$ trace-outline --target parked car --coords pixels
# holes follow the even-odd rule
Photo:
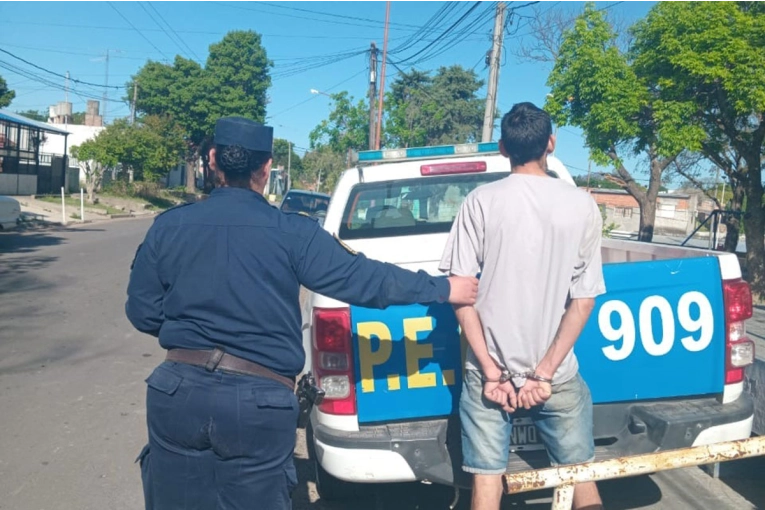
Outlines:
[[[21,210],[20,207],[20,203],[14,198],[6,196],[0,196],[0,229],[7,230],[16,227],[19,219]]]
[[[311,191],[294,189],[289,191],[284,197],[280,205],[280,210],[284,212],[293,212],[305,214],[317,220],[322,226],[330,201],[330,195]]]

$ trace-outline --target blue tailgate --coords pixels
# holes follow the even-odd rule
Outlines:
[[[595,403],[600,403],[721,393],[724,383],[724,314],[721,278],[717,257],[704,257],[650,262],[610,264],[603,266],[608,292],[597,300],[596,307],[575,348],[582,375],[589,384]],[[351,307],[358,414],[359,422],[373,422],[449,415],[457,410],[460,387],[464,347],[451,305],[393,306],[385,310]]]

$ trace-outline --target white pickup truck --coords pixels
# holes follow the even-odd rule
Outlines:
[[[754,403],[743,389],[744,368],[754,361],[754,345],[746,336],[745,321],[752,316],[751,293],[734,254],[603,239],[603,255],[607,294],[598,298],[594,312],[575,348],[581,371],[593,394],[596,459],[602,459],[745,438],[751,435]],[[465,345],[451,307],[446,304],[395,306],[381,311],[356,307],[310,292],[303,304],[303,342],[308,354],[305,372],[313,375],[326,396],[311,411],[307,431],[308,450],[315,465],[318,489],[324,499],[338,499],[357,492],[359,484],[418,481],[468,487],[471,480],[461,470],[460,426],[457,413]],[[335,188],[323,227],[355,250],[371,258],[435,274],[452,223],[465,196],[478,186],[508,176],[509,164],[492,143],[360,152],[358,167],[345,171]],[[534,428],[520,410],[514,426],[508,472],[546,467],[548,460]],[[550,168],[561,178],[575,185],[561,162],[550,157]]]

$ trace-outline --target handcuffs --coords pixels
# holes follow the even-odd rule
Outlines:
[[[489,380],[482,376],[483,382],[492,382],[502,384],[511,380],[516,387],[520,387],[524,385],[527,379],[535,380],[535,381],[547,383],[552,385],[552,379],[546,378],[538,375],[533,371],[515,373],[511,373],[507,370],[503,370],[499,380]]]

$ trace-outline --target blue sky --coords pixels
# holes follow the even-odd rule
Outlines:
[[[292,140],[298,148],[308,148],[308,134],[329,112],[329,97],[309,93],[311,88],[331,93],[346,90],[357,99],[366,97],[368,56],[364,52],[373,40],[382,48],[386,2],[0,2],[0,48],[30,63],[23,62],[0,52],[0,61],[49,78],[46,84],[0,67],[0,73],[17,93],[10,110],[44,109],[64,99],[63,80],[54,75],[69,72],[72,78],[94,85],[77,85],[78,94],[68,94],[76,112],[84,110],[87,97],[102,99],[107,74],[106,57],[108,51],[108,85],[123,86],[147,60],[171,60],[177,53],[192,59],[206,59],[208,46],[220,40],[228,30],[251,29],[261,33],[268,56],[274,61],[273,84],[269,91],[268,120],[278,137]],[[505,40],[504,63],[500,73],[498,106],[504,113],[516,102],[531,101],[541,106],[549,89],[545,85],[550,65],[520,62],[509,51],[529,34],[528,19],[515,16]],[[441,8],[444,2],[391,2],[390,58],[404,60],[424,46],[424,42],[402,51],[400,46]],[[475,69],[485,81],[489,73],[483,62],[486,51],[490,49],[493,20],[488,18],[448,51],[416,66],[423,71],[454,64]],[[588,156],[578,129],[566,127],[558,131],[559,144],[556,154],[575,174],[587,173]],[[608,2],[595,3],[625,24],[630,24],[646,14],[654,2]],[[108,89],[107,122],[130,113],[122,90]],[[542,11],[554,9],[578,12],[584,7],[582,2],[541,2],[534,7]],[[314,63],[326,62],[331,55],[360,53],[327,66],[313,67]],[[385,84],[389,86],[398,71],[388,65]],[[532,8],[519,9],[518,14],[532,14]],[[467,9],[467,3],[455,7],[454,13]],[[491,4],[485,1],[475,12],[487,9]],[[510,2],[510,8],[527,2]]]

